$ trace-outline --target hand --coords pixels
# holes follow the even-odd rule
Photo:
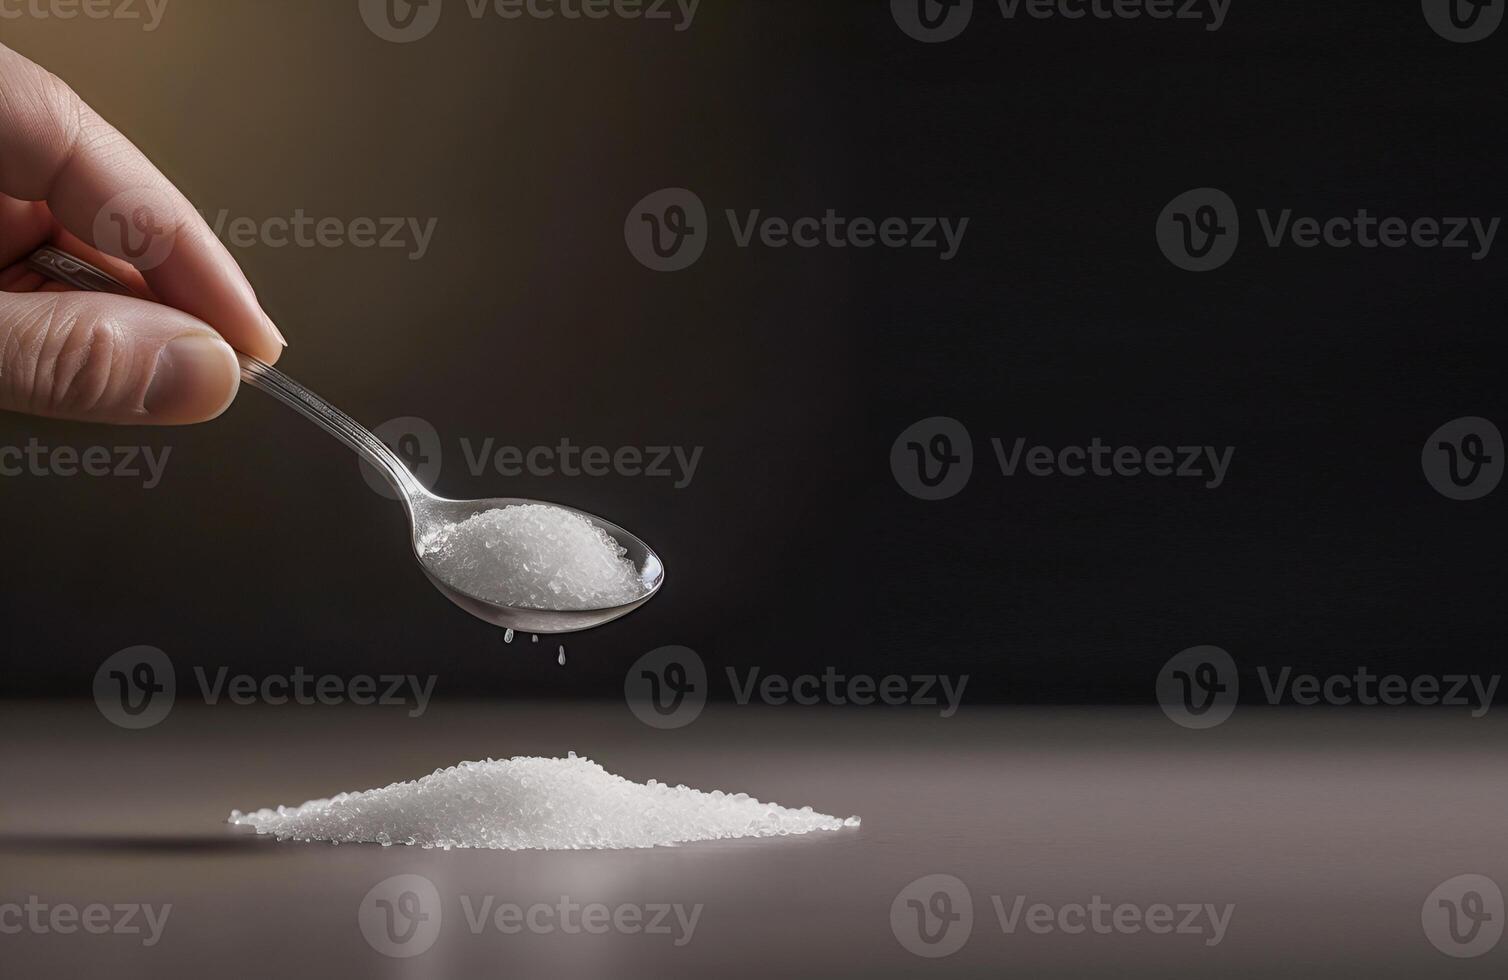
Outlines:
[[[66,83],[0,44],[0,409],[51,417],[121,424],[183,424],[215,418],[233,401],[239,385],[239,367],[232,347],[272,363],[286,344],[238,266],[188,201],[129,141],[80,100]],[[27,256],[44,244],[56,245],[114,275],[144,299],[65,290],[24,266]]]

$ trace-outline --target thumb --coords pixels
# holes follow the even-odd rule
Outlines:
[[[0,409],[55,418],[129,425],[176,425],[204,421],[220,415],[234,398],[239,386],[239,364],[233,351],[212,327],[177,309],[129,297],[82,292],[0,293]]]

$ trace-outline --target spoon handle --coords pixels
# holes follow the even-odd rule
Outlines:
[[[400,496],[412,505],[429,494],[401,459],[371,431],[302,384],[276,368],[248,355],[237,352],[243,381],[271,396],[318,425],[344,443],[386,477]]]
[[[404,499],[412,505],[429,495],[402,460],[368,429],[297,381],[278,369],[244,353],[237,352],[243,381],[271,396],[315,423],[344,443],[386,477]],[[93,265],[48,245],[35,252],[28,260],[28,267],[46,277],[84,291],[104,292],[127,296],[134,295],[123,283]]]

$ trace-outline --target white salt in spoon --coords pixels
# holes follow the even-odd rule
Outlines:
[[[401,459],[370,431],[284,373],[252,357],[238,352],[242,379],[308,418],[351,448],[390,482],[403,502],[411,524],[411,543],[416,559],[435,587],[455,604],[487,622],[515,631],[552,634],[584,630],[618,619],[645,603],[663,585],[664,569],[659,557],[639,538],[616,525],[572,508],[519,498],[499,498],[465,501],[450,500],[434,495],[417,480]],[[642,592],[629,602],[597,609],[557,609],[508,606],[484,599],[452,582],[423,559],[420,544],[428,534],[490,510],[525,504],[541,504],[576,514],[610,534],[625,551],[624,558],[634,564]],[[28,266],[42,275],[78,289],[132,295],[129,289],[105,272],[56,248],[46,247],[31,255]]]

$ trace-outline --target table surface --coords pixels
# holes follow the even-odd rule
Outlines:
[[[91,703],[0,703],[0,903],[173,905],[155,946],[138,935],[23,931],[0,936],[6,976],[237,977],[856,976],[1188,976],[1501,976],[1508,942],[1476,959],[1447,958],[1426,939],[1420,912],[1439,883],[1469,872],[1508,882],[1501,723],[1446,710],[1244,709],[1217,730],[1184,731],[1153,708],[965,708],[951,719],[913,709],[710,706],[691,727],[663,732],[639,724],[621,704],[436,702],[418,719],[397,708],[179,707],[157,728],[128,733],[107,723]],[[625,776],[749,793],[762,799],[864,818],[861,829],[791,838],[702,843],[642,851],[500,852],[280,843],[226,826],[227,813],[376,787],[470,758],[563,754],[572,749]],[[995,904],[1010,913],[1018,897],[1056,909],[1100,899],[1151,914],[1158,904],[1232,906],[1224,934],[1138,931],[1006,931]],[[962,947],[945,958],[920,958],[903,945],[890,913],[902,888],[934,873],[956,876],[972,903],[973,919]],[[362,905],[387,878],[411,873],[432,882],[439,906],[432,946],[413,958],[389,957],[362,932]],[[655,915],[659,905],[699,911],[694,930],[588,932],[559,925],[561,901]],[[477,910],[546,904],[557,916],[507,931]]]

